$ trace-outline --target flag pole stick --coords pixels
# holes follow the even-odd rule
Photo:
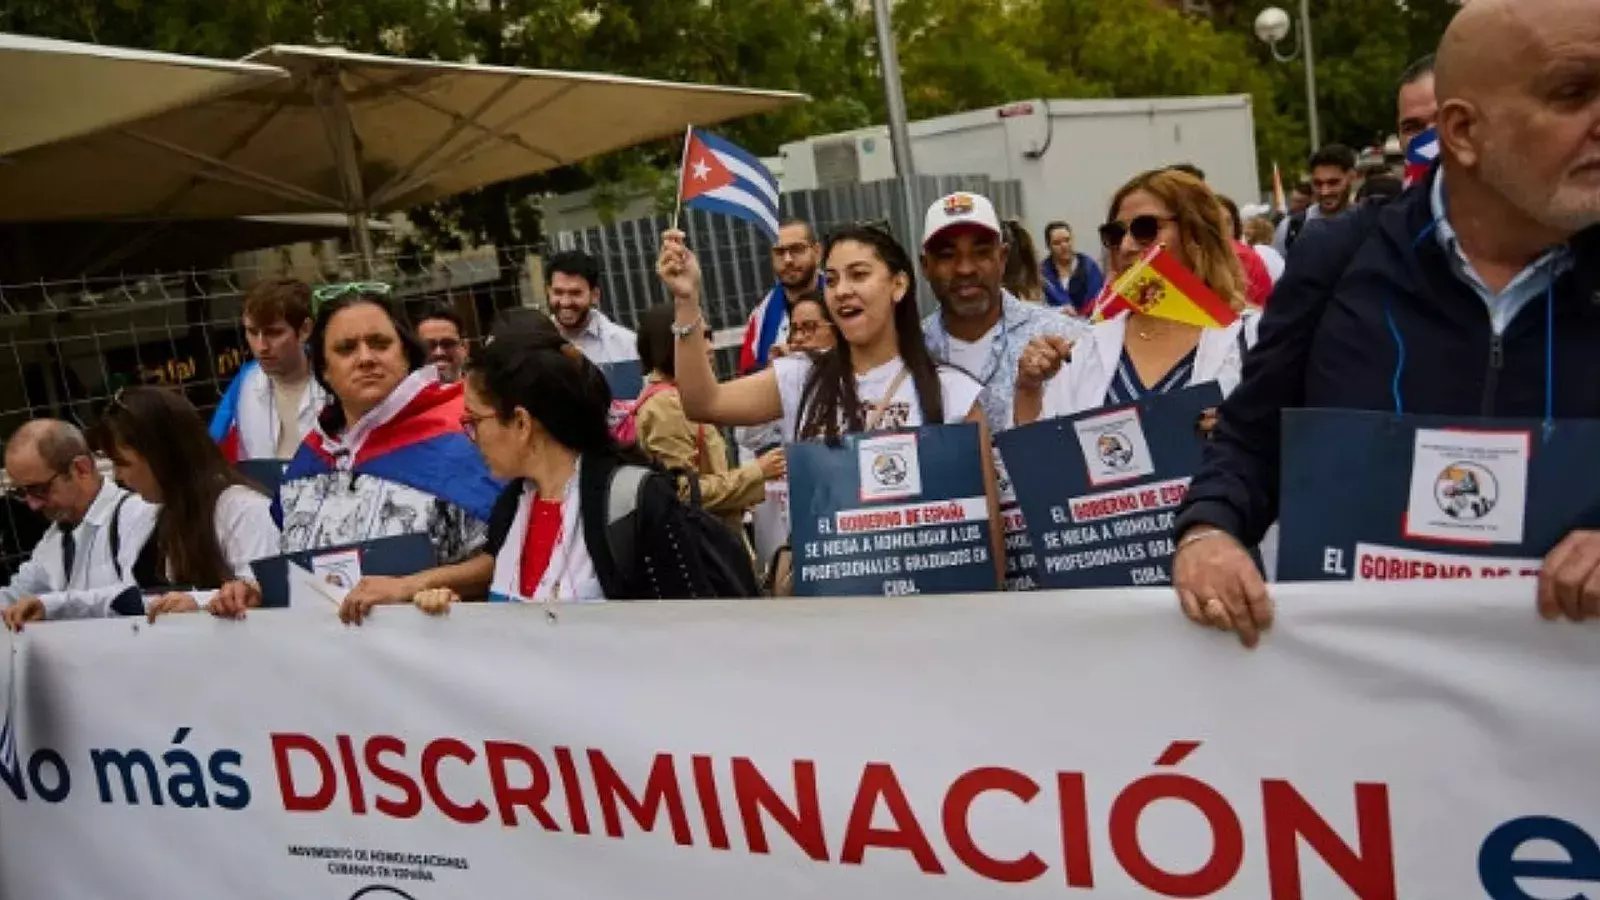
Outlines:
[[[682,201],[684,185],[683,178],[694,127],[691,125],[686,128],[683,149],[680,156],[679,181],[675,207],[671,222],[671,230],[678,230],[682,208]]]

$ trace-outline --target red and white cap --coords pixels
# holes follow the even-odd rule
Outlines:
[[[979,194],[967,192],[956,192],[943,197],[931,205],[927,211],[922,244],[924,248],[938,235],[952,228],[969,227],[986,230],[1002,241],[1004,236],[999,219],[990,200]]]

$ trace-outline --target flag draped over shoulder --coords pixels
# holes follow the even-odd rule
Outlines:
[[[343,459],[320,428],[312,432],[285,472],[284,482],[343,469],[360,474],[368,474],[423,491],[456,505],[478,519],[486,522],[501,487],[488,475],[476,448],[461,429],[461,418],[464,411],[462,385],[433,383],[422,384],[400,410],[370,432],[354,451],[352,459]]]
[[[1407,146],[1404,179],[1405,186],[1409,187],[1424,180],[1439,157],[1440,145],[1436,128],[1430,128],[1414,138]]]
[[[1179,263],[1159,244],[1153,246],[1125,273],[1107,286],[1095,303],[1092,321],[1102,321],[1126,312],[1135,312],[1205,328],[1225,328],[1238,319],[1239,314],[1194,274]]]
[[[753,224],[764,232],[771,241],[776,239],[779,226],[779,186],[777,180],[753,154],[714,134],[698,129],[691,129],[687,138],[680,178],[680,200],[684,206],[709,212],[737,217]]]
[[[782,285],[775,285],[763,299],[749,317],[741,344],[738,371],[741,375],[749,374],[765,367],[770,361],[772,347],[780,341],[786,329],[788,310]]]
[[[210,436],[220,447],[228,462],[239,462],[244,455],[243,444],[238,425],[238,409],[241,392],[253,373],[259,369],[259,364],[253,359],[241,367],[222,397],[215,411],[209,427]]]

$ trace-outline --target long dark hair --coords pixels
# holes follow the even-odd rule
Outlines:
[[[94,431],[94,445],[99,452],[113,457],[119,447],[134,451],[147,462],[163,496],[155,534],[173,583],[205,588],[219,587],[235,575],[217,536],[215,511],[219,496],[231,486],[244,486],[265,494],[230,466],[211,437],[205,423],[189,401],[172,391],[155,387],[130,387],[119,392],[101,417]]]
[[[326,342],[327,331],[332,318],[345,309],[364,304],[375,306],[384,312],[392,322],[406,358],[409,371],[415,371],[427,363],[427,353],[404,314],[381,295],[355,292],[326,301],[318,308],[309,340],[309,357],[314,377],[331,399],[319,418],[324,431],[335,436],[348,425],[342,405],[326,377],[328,357]]]
[[[636,461],[637,456],[624,452],[611,433],[608,416],[612,395],[603,374],[575,346],[563,339],[552,323],[544,322],[500,331],[480,348],[467,364],[466,375],[474,391],[488,402],[501,422],[511,422],[518,407],[527,411],[558,443],[582,456],[601,455]]]
[[[830,233],[823,255],[824,262],[839,244],[851,242],[869,246],[893,275],[904,274],[908,279],[907,293],[894,307],[891,322],[896,331],[898,353],[911,378],[925,423],[942,424],[944,412],[937,365],[926,348],[916,301],[915,271],[908,253],[887,231],[871,226],[851,226]],[[851,348],[841,333],[834,349],[818,356],[802,392],[797,418],[797,436],[803,439],[822,437],[831,444],[839,441],[841,420],[845,432],[858,433],[865,429],[866,421],[851,359]]]

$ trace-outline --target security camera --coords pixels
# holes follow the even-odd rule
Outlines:
[[[1256,19],[1254,25],[1255,33],[1259,39],[1266,43],[1274,45],[1284,40],[1289,35],[1291,27],[1291,18],[1285,10],[1277,7],[1269,7],[1261,12]]]

